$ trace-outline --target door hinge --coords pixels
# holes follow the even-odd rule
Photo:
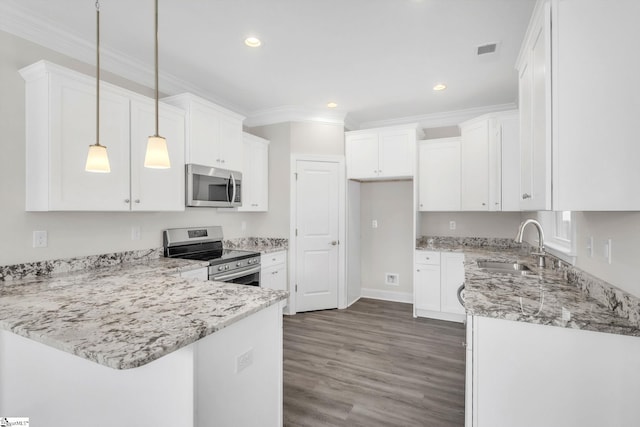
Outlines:
[[[294,173],[295,177],[296,182],[298,179],[298,173],[296,172]]]
[[[298,286],[296,283],[295,288],[295,292],[299,291],[298,290]]]
[[[295,236],[298,236],[298,230],[296,227],[295,232]]]

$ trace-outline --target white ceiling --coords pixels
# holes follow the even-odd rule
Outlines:
[[[160,0],[160,59],[162,91],[170,93],[187,90],[194,91],[249,117],[284,107],[324,113],[328,101],[337,101],[342,117],[346,112],[348,121],[357,124],[512,103],[517,100],[517,76],[513,66],[536,0]],[[1,28],[91,63],[95,41],[95,0],[0,0]],[[150,86],[153,67],[153,0],[101,0],[101,19],[104,68]],[[476,45],[499,41],[498,54],[480,58],[475,55]],[[257,35],[264,43],[259,49],[248,48],[242,42],[247,35]],[[445,82],[449,89],[438,93],[431,91],[436,82]]]

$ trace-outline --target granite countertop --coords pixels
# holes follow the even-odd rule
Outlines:
[[[253,237],[249,238],[242,238],[226,240],[223,242],[224,248],[259,252],[263,254],[283,251],[288,249],[288,239],[282,238],[256,238]]]
[[[160,258],[124,264],[51,276],[32,277],[0,284],[0,328],[112,368],[123,369],[139,367],[196,341],[287,297],[288,292],[231,284],[176,277],[176,273],[206,266],[207,262]]]
[[[613,308],[586,293],[577,282],[581,278],[579,274],[570,273],[574,268],[569,266],[559,270],[538,268],[535,260],[527,248],[486,246],[480,247],[467,246],[454,242],[445,242],[426,245],[419,242],[416,249],[439,251],[462,251],[465,255],[465,307],[468,314],[480,316],[592,331],[634,336],[640,336],[640,328],[633,315],[622,316],[615,311],[619,303],[608,301]],[[517,261],[528,266],[534,274],[524,275],[489,272],[479,268],[477,264],[478,260]],[[570,319],[565,315],[570,312]],[[577,281],[572,282],[568,277]]]

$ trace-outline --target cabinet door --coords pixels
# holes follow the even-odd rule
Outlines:
[[[440,279],[440,265],[416,264],[416,279],[414,285],[414,300],[415,308],[425,310],[436,311],[440,311],[441,304]]]
[[[460,253],[441,253],[441,311],[444,312],[458,314],[465,314],[465,309],[459,301],[457,297],[457,292],[459,288],[464,282],[465,278],[464,271],[464,254]]]
[[[460,211],[460,138],[449,138],[439,140],[421,141],[419,145],[419,161],[418,165],[419,187],[419,211]]]
[[[366,179],[377,178],[378,174],[378,137],[376,132],[353,135],[346,135],[346,142],[347,177],[350,179]]]
[[[520,137],[521,157],[521,210],[551,210],[551,204],[551,56],[550,9],[549,4],[545,4],[541,13],[534,22],[534,30],[529,44],[525,49],[524,61],[519,68],[520,117],[521,131]]]
[[[511,115],[499,119],[499,127],[501,143],[502,164],[501,171],[501,205],[502,211],[520,211],[520,155],[519,132],[519,117],[517,111]]]
[[[387,178],[396,177],[411,177],[414,175],[415,153],[416,135],[415,130],[402,129],[404,130],[398,130],[380,131],[379,136],[379,155],[378,164],[379,176]]]
[[[185,114],[174,108],[160,104],[159,125],[159,133],[166,138],[171,165],[170,169],[153,169],[144,167],[144,160],[148,136],[155,134],[155,106],[153,100],[140,98],[131,101],[131,209],[137,211],[181,211],[185,210],[184,159]]]
[[[262,141],[251,138],[254,136],[248,136],[244,138],[244,156],[245,171],[243,172],[242,193],[242,206],[238,208],[238,211],[268,211],[268,154],[269,146],[266,140]]]
[[[217,111],[197,102],[193,101],[189,105],[189,119],[187,135],[188,144],[187,155],[187,163],[193,163],[213,167],[220,167],[219,143],[220,125]]]
[[[129,210],[129,100],[127,96],[105,85],[101,86],[100,107],[100,144],[107,146],[111,172],[106,174],[88,172],[84,170],[89,145],[96,143],[96,92],[95,83],[51,74],[50,81],[50,93],[39,100],[46,104],[46,96],[49,95],[49,116],[50,148],[41,145],[41,155],[48,152],[50,172],[49,193],[49,210],[104,211],[118,211]],[[29,163],[31,154],[37,154],[30,150],[31,146],[26,150]],[[43,129],[43,136],[48,131]],[[46,137],[41,142],[46,144]]]
[[[223,114],[219,114],[219,154],[220,162],[215,165],[231,170],[243,172],[243,150],[242,127],[242,121],[235,118],[226,116]]]
[[[502,131],[499,119],[491,117],[488,121],[488,134],[489,139],[488,154],[488,211],[500,211],[502,206],[502,193],[501,189],[502,185]]]
[[[489,201],[489,133],[487,120],[483,120],[469,126],[461,128],[461,204],[462,210],[479,211],[485,211],[489,209],[488,205]]]
[[[626,0],[610,2],[598,0],[566,0],[553,2],[553,73],[553,211],[640,211],[640,193],[637,188],[640,181],[640,145],[638,141],[637,121],[640,116],[640,65],[637,42],[640,38],[640,30],[637,19],[640,15],[640,1]]]
[[[285,264],[279,264],[274,266],[262,269],[261,274],[261,287],[278,290],[287,290],[286,269]]]

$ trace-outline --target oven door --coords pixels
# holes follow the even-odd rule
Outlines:
[[[260,286],[260,273],[261,267],[258,265],[228,272],[213,272],[213,267],[210,268],[209,280],[233,283],[254,286]]]

